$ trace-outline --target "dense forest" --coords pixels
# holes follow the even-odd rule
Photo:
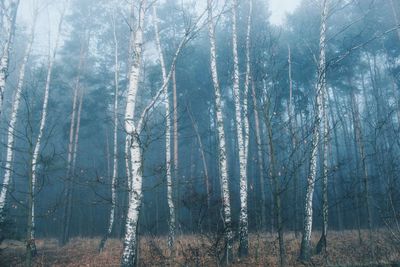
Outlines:
[[[7,266],[371,266],[399,266],[400,256],[400,0],[302,0],[292,13],[288,13],[280,26],[272,23],[269,1],[257,0],[0,0],[0,166],[0,266]]]

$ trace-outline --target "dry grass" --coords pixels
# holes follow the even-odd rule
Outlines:
[[[330,232],[328,240],[328,251],[326,255],[314,255],[309,263],[302,263],[297,261],[300,245],[300,240],[290,233],[285,236],[286,241],[287,261],[289,266],[400,266],[393,263],[400,262],[400,253],[398,248],[387,239],[387,235],[383,232],[374,232],[373,242],[369,242],[367,234],[363,233],[364,242],[360,245],[357,232],[349,231],[343,232]],[[176,242],[175,256],[168,259],[168,252],[165,238],[157,238],[145,237],[141,238],[140,266],[216,266],[221,253],[222,248],[216,237],[187,235],[178,238]],[[107,266],[119,266],[122,245],[119,240],[112,239],[107,242],[105,249],[101,254],[96,251],[100,239],[88,239],[76,238],[64,247],[60,248],[55,240],[41,240],[37,241],[38,255],[35,260],[35,266],[67,266],[71,267],[84,266],[96,267]],[[267,234],[260,235],[252,234],[250,240],[250,256],[241,261],[237,258],[232,266],[278,266],[278,243],[276,237]],[[22,244],[17,242],[4,242],[0,257],[0,266],[23,266],[24,254],[24,248]],[[317,232],[313,237],[314,245],[318,239]],[[371,243],[373,243],[375,260],[371,249]]]

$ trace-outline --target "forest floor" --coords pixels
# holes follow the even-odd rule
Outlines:
[[[374,232],[371,243],[366,231],[361,234],[362,240],[361,245],[357,231],[344,231],[342,232],[329,232],[328,241],[328,249],[326,254],[313,256],[310,262],[302,263],[297,260],[300,246],[300,239],[291,234],[285,235],[287,258],[287,266],[400,266],[400,244],[396,244],[388,232],[380,231]],[[142,237],[140,245],[140,266],[216,266],[222,250],[220,236],[192,235],[194,236],[184,236],[177,238],[175,256],[172,260],[168,260],[165,238]],[[65,247],[59,247],[55,239],[37,240],[38,255],[35,259],[34,266],[91,266],[95,267],[108,266],[119,266],[122,247],[121,241],[116,239],[108,240],[103,253],[96,252],[100,239],[74,238]],[[250,241],[249,257],[243,260],[236,259],[232,266],[278,266],[278,238],[268,234],[251,234]],[[0,266],[24,266],[24,243],[6,240],[0,247]],[[318,241],[319,234],[313,233],[313,245]],[[375,250],[373,254],[371,247]]]

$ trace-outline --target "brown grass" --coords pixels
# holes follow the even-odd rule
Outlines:
[[[330,232],[328,239],[328,249],[327,254],[313,256],[310,262],[302,263],[297,260],[300,246],[300,240],[290,233],[285,235],[287,256],[287,262],[289,266],[396,266],[394,262],[400,262],[400,256],[399,247],[392,243],[385,232],[380,231],[374,232],[373,241],[369,243],[368,234],[362,233],[363,241],[360,245],[357,232],[346,231],[344,232]],[[174,257],[168,257],[168,251],[165,238],[142,237],[140,245],[140,266],[217,266],[218,259],[221,255],[222,245],[216,242],[217,238],[203,235],[188,235],[177,238]],[[56,240],[37,240],[38,255],[35,259],[35,266],[63,266],[76,267],[86,266],[90,267],[113,266],[119,266],[122,247],[120,240],[114,239],[108,240],[105,249],[101,254],[96,251],[100,239],[92,239],[74,238],[69,244],[61,248],[57,244]],[[250,256],[242,260],[236,259],[232,266],[277,266],[279,249],[276,236],[265,234],[252,234],[250,238]],[[23,266],[24,260],[24,248],[22,243],[6,241],[1,247],[0,266]],[[313,236],[314,246],[319,237],[316,232]],[[373,254],[369,244],[373,244],[374,252]]]

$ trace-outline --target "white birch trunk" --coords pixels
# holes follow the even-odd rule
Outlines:
[[[113,146],[113,168],[111,184],[111,207],[109,217],[109,221],[108,228],[105,235],[101,241],[99,247],[99,253],[103,250],[105,244],[109,236],[111,235],[114,223],[115,218],[116,202],[116,193],[118,170],[118,105],[119,83],[119,59],[118,55],[119,51],[118,46],[118,41],[116,33],[115,12],[113,15],[113,27],[114,49],[114,84],[115,88],[114,95],[114,117]]]
[[[127,180],[128,192],[128,199],[130,199],[132,190],[132,182],[130,161],[130,153],[131,139],[129,135],[127,135],[125,141],[125,152],[124,150],[125,156],[125,164]]]
[[[143,170],[142,154],[140,144],[140,134],[149,111],[153,109],[160,97],[165,91],[173,72],[178,57],[183,47],[190,38],[189,32],[186,32],[176,51],[172,61],[170,70],[163,85],[149,104],[144,109],[136,124],[135,123],[135,110],[137,99],[139,80],[142,60],[144,21],[146,6],[146,0],[140,0],[138,4],[139,13],[137,18],[138,20],[137,27],[133,38],[132,38],[134,54],[130,71],[127,98],[127,102],[125,114],[125,130],[130,144],[129,151],[130,161],[128,165],[130,165],[131,181],[132,191],[129,197],[128,210],[126,222],[126,228],[124,240],[123,251],[121,262],[121,266],[133,266],[137,264],[138,260],[137,247],[138,249],[138,225],[142,196],[142,183],[143,177],[142,168]]]
[[[239,154],[240,191],[240,205],[239,228],[239,256],[247,256],[248,252],[248,213],[247,200],[248,196],[247,173],[246,150],[246,146],[245,141],[246,137],[243,133],[244,125],[242,118],[242,108],[240,92],[239,63],[237,41],[237,7],[238,3],[237,0],[232,0],[232,22],[233,32],[232,37],[234,69],[233,80],[233,94],[235,106],[235,111],[236,129]],[[247,124],[247,128],[244,132],[248,133],[248,121]],[[248,89],[248,81],[246,81],[247,87]],[[248,97],[245,94],[243,98]]]
[[[171,160],[171,132],[170,109],[170,97],[168,91],[168,82],[166,68],[160,40],[157,14],[155,5],[153,8],[153,21],[156,38],[156,43],[160,65],[161,65],[163,84],[167,85],[164,90],[165,102],[166,134],[165,132],[166,149],[165,154],[166,164],[165,168],[166,168],[167,195],[167,199],[169,211],[169,222],[168,245],[171,255],[172,253],[175,236],[175,208],[173,200],[173,187],[172,183]]]
[[[22,91],[24,83],[26,66],[31,53],[34,37],[36,22],[37,13],[34,16],[34,20],[28,42],[22,62],[19,73],[18,80],[13,102],[10,120],[7,133],[8,138],[7,143],[6,161],[4,169],[5,169],[3,180],[3,185],[1,189],[0,196],[0,223],[4,222],[5,216],[5,206],[12,173],[13,171],[12,164],[14,152],[14,132],[16,128],[17,124],[17,117],[19,109]]]
[[[309,170],[309,174],[307,180],[306,197],[304,211],[304,217],[302,239],[300,257],[303,260],[309,260],[311,255],[311,240],[312,226],[313,204],[312,200],[313,198],[317,169],[318,149],[318,145],[320,141],[320,130],[323,113],[323,95],[326,90],[326,50],[325,52],[326,44],[326,22],[328,14],[328,0],[323,0],[323,3],[321,17],[320,42],[319,44],[320,50],[318,70],[318,80],[316,88],[315,114],[311,145],[311,150]]]
[[[246,71],[244,88],[243,103],[243,114],[244,134],[245,156],[246,164],[247,166],[249,147],[249,128],[248,105],[248,100],[249,90],[251,79],[251,56],[250,52],[251,40],[251,26],[252,22],[253,4],[253,0],[249,0],[249,11],[247,23],[246,44]]]
[[[174,149],[174,159],[173,161],[174,171],[175,180],[178,186],[179,183],[178,176],[179,175],[178,171],[179,167],[179,146],[178,125],[178,97],[177,92],[176,77],[176,73],[175,69],[172,76],[173,90],[173,129]]]
[[[327,244],[328,218],[328,180],[329,162],[328,158],[329,154],[329,131],[328,108],[328,92],[325,84],[322,98],[323,102],[322,106],[323,108],[323,123],[322,127],[323,131],[323,159],[322,182],[322,220],[323,225],[321,237],[317,245],[317,253],[326,252]]]
[[[218,141],[219,144],[218,149],[219,165],[221,188],[223,207],[225,229],[225,235],[226,249],[224,262],[229,265],[232,261],[232,255],[233,237],[232,230],[230,197],[229,186],[229,179],[227,169],[227,158],[225,134],[224,125],[224,121],[222,111],[222,104],[220,88],[218,78],[216,54],[215,31],[213,19],[212,4],[212,0],[207,0],[208,14],[208,25],[210,44],[210,61],[213,83],[215,94],[215,101],[216,117]]]
[[[1,29],[4,30],[5,39],[0,41],[4,42],[2,53],[0,60],[0,116],[3,108],[4,95],[8,73],[9,59],[11,51],[14,38],[16,22],[17,13],[19,5],[20,0],[14,0],[9,2],[7,9],[3,5],[4,11],[2,20],[3,24]]]
[[[139,137],[134,121],[135,115],[135,111],[142,58],[143,35],[145,10],[146,0],[141,0],[139,3],[138,25],[135,34],[133,47],[134,53],[134,57],[132,60],[132,65],[130,70],[127,100],[125,115],[125,129],[130,140],[130,146],[129,150],[130,156],[130,167],[132,192],[130,192],[129,197],[128,210],[126,222],[126,226],[121,264],[124,267],[135,266],[138,261],[137,256],[138,239],[137,232],[142,196],[142,158]]]
[[[30,203],[30,214],[32,227],[30,235],[30,241],[32,248],[33,255],[36,253],[35,238],[35,198],[36,182],[37,178],[36,177],[37,173],[36,173],[38,161],[39,154],[44,131],[46,123],[47,111],[49,96],[50,88],[50,84],[52,75],[53,67],[57,52],[64,16],[68,4],[68,0],[67,0],[64,6],[59,23],[58,28],[54,49],[52,55],[49,55],[48,69],[45,86],[44,101],[43,100],[42,112],[39,129],[39,131],[33,152],[31,163],[31,197],[32,203]]]

